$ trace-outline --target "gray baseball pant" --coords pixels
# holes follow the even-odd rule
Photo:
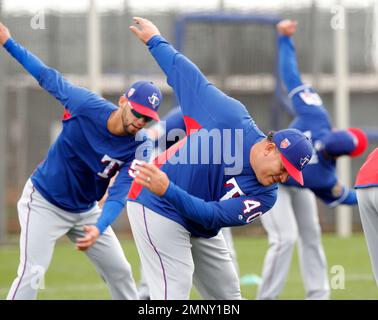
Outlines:
[[[236,270],[238,274],[240,277],[239,266],[237,261],[237,257],[235,248],[234,248],[232,232],[230,227],[226,228],[222,228],[221,233],[222,231],[227,246],[230,251],[232,261]],[[144,300],[150,298],[150,295],[147,283],[145,278],[144,273],[142,268],[140,268],[141,277],[140,281],[138,285],[138,292],[139,298]]]
[[[233,264],[229,250],[221,232],[216,236],[208,239],[204,238],[191,237],[190,233],[181,225],[157,213],[138,203],[129,201],[127,207],[130,223],[141,261],[143,270],[148,286],[151,299],[156,300],[184,300],[189,299],[192,283],[194,284],[204,299],[218,299],[223,300],[241,299],[239,279]]]
[[[76,242],[77,238],[84,236],[82,229],[84,225],[92,225],[96,223],[101,211],[97,205],[87,212],[76,214],[65,211],[49,203],[35,188],[29,178],[24,188],[23,193],[17,205],[19,220],[21,226],[20,245],[20,262],[17,273],[17,277],[14,281],[7,296],[9,300],[20,299],[25,300],[36,299],[39,287],[52,258],[55,244],[60,237],[67,235],[72,242]],[[137,292],[130,265],[125,257],[121,245],[110,226],[90,249],[85,252],[107,284],[113,299],[138,299]]]
[[[374,277],[378,286],[378,187],[370,187],[368,188],[362,188],[356,190],[357,194],[358,204],[363,228],[371,261]]]
[[[326,260],[321,241],[321,230],[319,222],[316,201],[314,194],[308,189],[302,189],[280,185],[276,203],[272,209],[261,217],[262,223],[268,234],[269,249],[265,257],[262,274],[262,282],[258,290],[257,299],[276,299],[283,290],[290,267],[291,263],[294,246],[298,242],[298,251],[301,271],[306,293],[306,299],[329,299],[330,292]]]

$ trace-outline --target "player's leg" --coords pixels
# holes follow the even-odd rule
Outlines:
[[[299,235],[298,250],[300,265],[305,287],[307,299],[329,299],[330,293],[327,263],[321,240],[321,230],[319,222],[316,200],[315,195],[308,189],[295,189],[292,193],[292,202],[297,222]]]
[[[105,281],[111,293],[112,299],[117,300],[133,300],[138,299],[138,296],[135,282],[132,273],[131,267],[125,256],[119,241],[111,227],[108,227],[104,232],[97,240],[95,244],[88,249],[85,253],[94,264],[98,272]],[[100,208],[97,206],[89,212],[77,215],[78,219],[74,228],[67,234],[71,241],[76,242],[77,238],[84,236],[83,225],[95,225],[100,214]]]
[[[43,198],[35,188],[30,180],[28,180],[23,191],[23,193],[17,205],[18,211],[18,215],[21,228],[20,241],[20,262],[17,273],[17,277],[14,281],[8,293],[7,299],[11,300],[20,299],[24,300],[35,299],[37,296],[38,290],[43,285],[44,279],[44,275],[48,268],[51,260],[56,240],[65,234],[71,226],[70,222],[60,217],[56,212],[56,208]]]
[[[232,228],[230,227],[226,227],[228,228],[222,228],[222,232],[227,246],[230,251],[232,260],[235,268],[238,274],[239,276],[240,274],[240,272],[238,263],[237,258],[237,254],[234,245],[232,233]]]
[[[262,275],[262,281],[258,289],[257,299],[276,299],[284,287],[291,263],[293,251],[298,235],[297,227],[291,201],[290,188],[280,185],[279,188],[277,200],[273,208],[262,216],[261,219],[263,225],[268,234],[269,247],[264,260]]]
[[[370,187],[372,188],[357,189],[357,193],[358,203],[362,224],[367,244],[372,266],[373,271],[377,285],[378,285],[378,187]]]
[[[191,251],[190,236],[189,232],[179,224],[137,203],[128,201],[127,208],[130,223],[150,293],[151,300],[169,300],[173,299],[180,300],[189,299],[192,282],[194,267]]]
[[[195,268],[194,269],[194,283],[197,289],[203,298],[209,300],[232,300],[241,299],[239,278],[233,262],[231,258],[231,254],[221,231],[217,236],[208,239],[204,238],[191,238],[192,248],[192,254]]]

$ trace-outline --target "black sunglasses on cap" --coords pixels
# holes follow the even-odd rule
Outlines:
[[[132,113],[136,118],[141,119],[139,118],[144,118],[146,123],[150,122],[154,119],[152,118],[139,113],[136,111],[131,107],[130,109]]]

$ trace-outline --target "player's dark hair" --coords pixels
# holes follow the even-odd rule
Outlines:
[[[273,137],[275,133],[275,131],[269,131],[269,133],[268,133],[266,138],[268,142],[273,142]]]

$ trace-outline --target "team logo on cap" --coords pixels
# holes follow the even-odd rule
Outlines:
[[[127,96],[130,97],[135,93],[135,89],[133,88],[131,88],[128,93]]]
[[[282,149],[285,149],[291,145],[290,140],[289,142],[288,138],[286,138],[282,140],[280,144],[280,148]]]
[[[309,162],[311,157],[309,156],[311,155],[306,155],[305,157],[300,159],[300,164],[302,170],[304,166]]]
[[[154,109],[158,107],[160,103],[160,100],[156,93],[153,93],[153,95],[149,97],[148,98],[149,102],[150,102]]]

